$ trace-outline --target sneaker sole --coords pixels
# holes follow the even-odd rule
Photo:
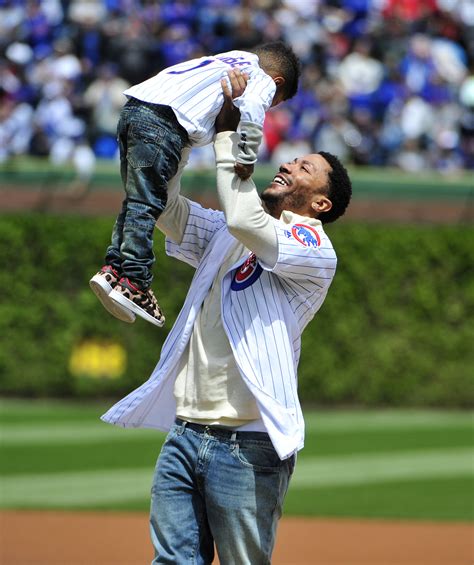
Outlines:
[[[119,292],[113,289],[109,296],[109,298],[113,300],[120,305],[130,310],[147,321],[159,327],[163,326],[165,322],[164,318],[160,321],[150,315],[145,311],[133,302],[124,296]]]
[[[113,289],[109,283],[102,277],[96,274],[89,282],[89,285],[91,289],[98,298],[107,311],[116,318],[127,323],[134,323],[136,318],[135,314],[129,309],[125,308],[109,297],[109,296]]]

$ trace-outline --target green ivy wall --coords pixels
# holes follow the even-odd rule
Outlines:
[[[474,232],[471,226],[384,225],[341,222],[327,228],[339,257],[338,271],[325,303],[304,334],[299,376],[300,395],[303,402],[330,405],[364,405],[468,407],[473,405],[474,389]],[[124,394],[148,378],[156,363],[167,332],[139,320],[131,326],[117,321],[104,310],[88,287],[88,279],[100,267],[114,219],[36,214],[0,215],[1,298],[0,303],[0,394],[19,396],[115,396]],[[162,237],[157,233],[154,246],[158,257],[155,288],[167,316],[167,330],[177,316],[193,273],[191,268],[164,256]],[[96,365],[107,366],[107,349],[111,344],[123,353],[117,369],[101,375],[72,360],[83,344],[94,344],[100,353]]]

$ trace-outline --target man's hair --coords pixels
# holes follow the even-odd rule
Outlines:
[[[280,41],[276,41],[259,45],[252,50],[259,58],[259,63],[263,70],[276,76],[280,75],[285,79],[285,83],[282,88],[285,101],[291,98],[296,94],[298,87],[298,83],[301,72],[301,64],[291,47]]]
[[[336,156],[327,152],[321,151],[317,153],[322,156],[329,164],[332,170],[328,174],[329,178],[327,196],[331,201],[332,207],[329,211],[319,214],[318,218],[323,224],[333,222],[345,213],[350,201],[352,193],[352,185],[347,170]]]

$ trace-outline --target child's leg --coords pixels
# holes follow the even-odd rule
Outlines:
[[[122,242],[122,237],[124,222],[127,210],[127,199],[125,198],[122,204],[121,212],[118,215],[113,228],[110,244],[106,251],[105,264],[111,266],[119,273],[121,273],[122,267],[122,259],[120,253],[120,249]],[[121,112],[120,117],[117,127],[117,138],[119,147],[120,163],[120,172],[123,186],[126,190],[128,174],[127,145],[128,119],[129,112],[127,103]]]
[[[121,272],[122,260],[120,254],[120,248],[122,241],[122,235],[124,220],[126,214],[127,208],[126,200],[124,200],[120,214],[118,216],[113,229],[111,241],[106,253],[105,265],[90,279],[89,284],[92,290],[107,311],[120,320],[130,323],[135,322],[135,313],[115,302],[110,296],[113,290],[117,285],[121,277]],[[121,128],[122,116],[118,126],[118,138],[120,150],[121,172],[124,186],[127,178],[126,140],[121,133],[124,128]]]
[[[107,249],[106,253],[105,262],[107,265],[111,265],[117,272],[121,273],[122,269],[122,261],[120,253],[120,248],[122,241],[122,236],[124,221],[127,209],[127,205],[126,200],[124,200],[120,214],[118,215],[112,231],[111,243]]]
[[[120,248],[122,275],[130,280],[135,286],[141,290],[145,290],[150,287],[152,280],[152,269],[155,259],[153,251],[153,236],[156,220],[158,215],[154,209],[147,205],[139,202],[127,200],[127,212],[125,216],[122,234],[122,244]]]
[[[171,110],[160,106],[147,105],[136,101],[125,108],[122,126],[126,128],[126,144],[124,153],[126,157],[126,172],[121,174],[125,181],[126,198],[126,212],[123,218],[122,237],[120,248],[122,274],[128,278],[141,290],[145,290],[150,286],[152,279],[152,267],[154,262],[153,245],[153,235],[156,221],[167,204],[167,183],[176,174],[182,150],[187,142],[187,135],[184,129],[180,126]]]

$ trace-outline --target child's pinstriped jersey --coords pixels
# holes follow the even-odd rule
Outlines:
[[[258,57],[253,53],[235,50],[228,52],[187,61],[165,69],[151,78],[126,90],[123,94],[145,102],[170,106],[174,111],[179,122],[187,130],[192,146],[202,146],[211,142],[215,134],[214,122],[223,104],[223,95],[220,81],[227,76],[227,71],[235,67],[248,74],[249,78],[244,94],[233,101],[241,113],[241,123],[245,122],[262,128],[266,112],[271,106],[276,90],[275,81],[262,70],[258,63]]]

